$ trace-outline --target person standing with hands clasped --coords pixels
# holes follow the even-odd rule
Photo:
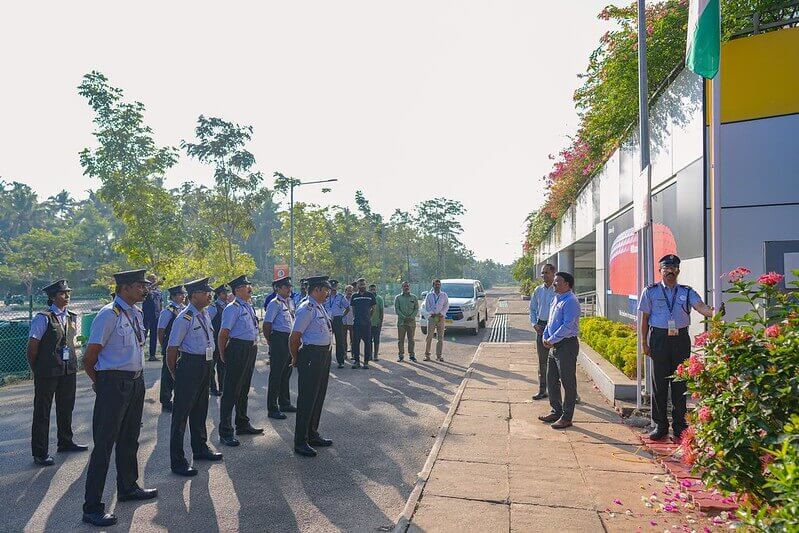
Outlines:
[[[536,347],[538,360],[539,392],[532,397],[533,400],[539,400],[547,397],[547,368],[550,349],[544,346],[543,333],[548,321],[550,309],[555,296],[554,282],[555,268],[553,264],[547,264],[542,267],[541,276],[543,283],[537,286],[531,295],[529,311],[530,320],[536,334]]]
[[[296,412],[296,408],[291,405],[289,386],[292,369],[290,358],[288,342],[293,324],[293,303],[290,298],[292,285],[290,276],[274,280],[273,285],[277,296],[269,302],[266,309],[263,322],[263,333],[269,346],[270,358],[270,371],[268,383],[267,400],[268,417],[275,419],[287,419],[285,412]]]
[[[425,361],[430,361],[431,346],[434,332],[437,338],[436,349],[436,356],[438,361],[444,361],[443,356],[442,357],[445,328],[445,319],[449,306],[448,296],[445,291],[441,291],[441,281],[435,278],[432,285],[434,290],[427,294],[425,301],[425,309],[428,314],[428,323],[426,340]]]
[[[354,313],[353,336],[352,352],[354,360],[353,369],[361,368],[365,369],[369,369],[369,363],[372,358],[372,339],[371,318],[373,310],[376,304],[376,300],[374,294],[366,290],[366,282],[363,277],[356,281],[358,292],[351,297],[350,306],[350,310]],[[363,342],[364,352],[362,368],[360,362],[360,350],[361,342]]]
[[[298,371],[298,392],[294,447],[294,452],[302,456],[313,457],[318,454],[312,446],[321,447],[332,446],[332,441],[321,436],[318,431],[320,419],[329,379],[331,361],[332,323],[322,304],[327,299],[330,289],[329,276],[319,276],[306,279],[309,286],[309,298],[298,308],[289,341],[289,348],[292,366],[296,366]]]
[[[184,455],[183,444],[187,421],[190,427],[192,452],[195,460],[217,461],[222,459],[222,454],[213,451],[208,447],[206,423],[209,399],[209,386],[214,360],[215,345],[210,317],[207,308],[211,301],[212,288],[208,284],[209,278],[204,278],[185,284],[186,289],[191,303],[176,317],[168,342],[167,355],[167,366],[174,380],[174,405],[172,416],[170,438],[170,454],[171,470],[178,475],[190,477],[197,475],[198,471],[188,464]]]
[[[688,331],[691,307],[707,318],[712,317],[714,310],[703,302],[699,295],[691,287],[678,284],[680,258],[672,253],[661,258],[659,263],[662,282],[647,286],[642,293],[638,308],[641,313],[640,335],[643,340],[642,350],[653,360],[653,387],[652,418],[657,427],[648,436],[653,440],[660,440],[668,435],[667,401],[670,387],[672,406],[672,427],[675,440],[679,440],[683,431],[688,427],[685,419],[686,411],[686,396],[687,389],[685,381],[673,381],[671,376],[676,372],[677,366],[690,356],[691,340]]]
[[[394,302],[394,308],[397,315],[398,345],[398,362],[404,361],[404,349],[405,339],[407,336],[407,342],[410,361],[416,362],[415,351],[415,339],[416,319],[419,309],[418,297],[410,292],[410,283],[406,281],[402,283],[402,293],[396,296]]]
[[[92,422],[94,443],[87,471],[83,521],[96,526],[106,527],[117,523],[116,515],[106,513],[102,498],[111,455],[115,451],[118,501],[145,500],[157,497],[157,489],[142,489],[138,484],[139,475],[137,457],[145,391],[143,375],[144,354],[143,349],[144,337],[143,316],[135,304],[142,302],[147,293],[149,282],[145,277],[145,269],[114,273],[116,285],[114,300],[100,310],[92,323],[83,362],[86,373],[92,382],[96,395]]]
[[[581,311],[579,301],[573,291],[574,281],[573,275],[567,272],[557,272],[554,279],[555,297],[549,315],[549,319],[543,333],[543,346],[550,351],[547,367],[547,386],[551,411],[549,415],[539,416],[539,420],[548,423],[555,429],[563,429],[571,426],[577,397],[576,365],[579,352],[578,330]],[[561,384],[564,390],[564,396],[562,401]]]
[[[214,332],[214,340],[216,340],[221,327],[222,314],[228,303],[228,289],[226,284],[223,284],[214,289],[214,303],[208,307],[208,312]],[[220,358],[218,345],[216,345],[214,356],[214,366],[211,367],[210,378],[210,394],[214,396],[221,396],[224,386],[225,367]]]

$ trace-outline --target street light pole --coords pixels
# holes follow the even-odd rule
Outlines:
[[[291,276],[294,276],[294,267],[295,263],[294,256],[294,214],[293,210],[294,204],[294,188],[303,185],[318,184],[322,183],[337,182],[339,179],[334,179],[311,181],[302,182],[293,178],[289,178],[290,190],[290,267],[289,272]]]

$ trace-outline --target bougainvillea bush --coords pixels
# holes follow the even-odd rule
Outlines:
[[[738,268],[726,275],[730,286],[725,292],[734,295],[728,301],[744,303],[748,311],[736,320],[725,321],[718,315],[710,321],[708,331],[695,339],[696,350],[686,362],[678,368],[677,377],[686,381],[696,405],[692,418],[693,426],[683,434],[682,448],[683,460],[693,466],[707,484],[720,490],[739,494],[745,503],[741,511],[744,520],[761,529],[781,530],[793,520],[794,528],[799,528],[799,498],[796,457],[795,418],[799,412],[799,293],[781,290],[782,276],[776,273],[764,274],[754,281],[746,268]]]

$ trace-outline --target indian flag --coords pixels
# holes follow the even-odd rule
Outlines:
[[[714,78],[719,71],[720,45],[720,0],[690,0],[688,27],[686,55],[686,66],[695,73],[705,78]]]

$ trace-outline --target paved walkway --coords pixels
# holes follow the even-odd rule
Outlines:
[[[527,341],[503,344],[482,344],[445,420],[438,438],[397,529],[412,531],[608,531],[662,530],[687,526],[689,531],[713,525],[708,518],[697,513],[662,467],[654,462],[641,448],[637,431],[625,425],[584,374],[578,370],[580,403],[577,407],[573,427],[558,432],[536,418],[549,412],[547,400],[533,402],[530,398],[537,390],[537,365],[533,359],[533,344]],[[521,307],[521,301],[510,307]]]

